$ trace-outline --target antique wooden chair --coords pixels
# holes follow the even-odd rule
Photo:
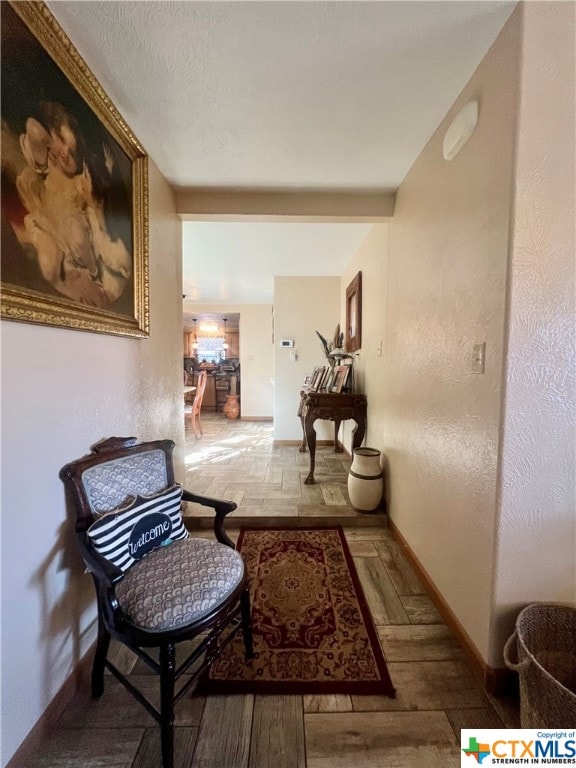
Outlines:
[[[162,768],[173,768],[173,736],[174,706],[207,669],[238,630],[242,629],[247,659],[253,655],[249,596],[243,560],[224,530],[224,517],[236,508],[236,503],[208,498],[184,490],[175,483],[172,456],[174,444],[170,439],[139,443],[136,438],[111,437],[92,446],[90,454],[63,467],[59,474],[66,487],[68,500],[74,510],[77,539],[84,562],[94,581],[98,607],[98,637],[92,672],[92,697],[100,697],[104,690],[105,667],[124,685],[161,725]],[[113,664],[107,657],[111,637],[125,644],[160,677],[160,709],[156,709]],[[215,541],[189,537],[182,520],[180,509],[182,499],[213,508]],[[176,667],[175,654],[176,643],[195,640],[187,645],[187,658]],[[158,662],[149,652],[158,648]],[[184,681],[176,691],[176,683],[182,675]]]

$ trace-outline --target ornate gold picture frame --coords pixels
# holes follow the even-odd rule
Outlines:
[[[346,289],[346,319],[345,348],[348,353],[353,353],[361,348],[362,312],[362,273],[358,272]]]
[[[148,276],[148,159],[146,153],[45,4],[41,2],[1,2],[2,100],[2,232],[0,304],[2,318],[98,332],[140,337],[149,335]]]

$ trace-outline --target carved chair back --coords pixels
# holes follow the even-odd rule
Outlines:
[[[78,532],[87,530],[96,518],[123,505],[130,497],[141,496],[150,496],[174,485],[173,455],[174,442],[170,440],[162,440],[139,444],[136,438],[110,438],[92,446],[92,453],[64,468],[69,489],[73,495],[77,521],[76,528]]]

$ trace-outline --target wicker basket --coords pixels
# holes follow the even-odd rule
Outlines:
[[[504,651],[506,666],[519,673],[520,689],[520,715],[522,728],[576,728],[576,608],[554,604],[532,604],[523,609],[518,616],[514,632],[507,642]]]

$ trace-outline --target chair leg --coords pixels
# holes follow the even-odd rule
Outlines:
[[[98,698],[102,695],[104,688],[104,678],[105,664],[110,642],[110,636],[104,625],[102,618],[98,616],[98,628],[97,645],[92,670],[91,687],[92,685],[92,698]]]
[[[243,592],[240,599],[241,606],[242,628],[243,638],[245,649],[245,654],[247,659],[254,658],[253,639],[251,623],[251,612],[249,591],[247,587]]]
[[[174,697],[175,675],[175,647],[173,643],[169,643],[160,647],[160,684],[161,692],[160,715],[162,763],[162,768],[173,768],[174,762],[174,734],[173,730],[174,718]]]

